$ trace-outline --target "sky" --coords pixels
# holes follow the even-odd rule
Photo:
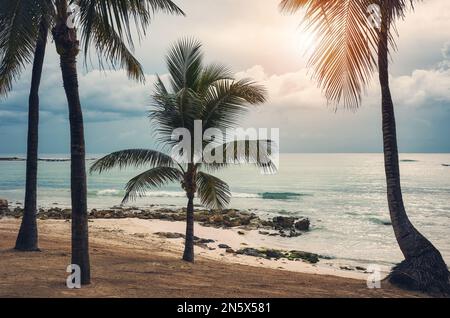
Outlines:
[[[294,15],[280,13],[277,0],[173,0],[187,13],[186,17],[156,14],[146,37],[136,45],[135,54],[144,67],[146,82],[142,84],[129,80],[123,70],[100,71],[95,64],[85,68],[82,57],[78,63],[81,101],[84,112],[87,152],[95,154],[130,148],[154,148],[148,116],[155,74],[167,74],[164,57],[169,47],[181,37],[194,37],[202,42],[206,61],[225,63],[240,77],[250,77],[266,87],[269,93],[268,102],[252,110],[242,122],[243,127],[280,128],[280,148],[282,152],[382,152],[380,94],[375,75],[359,109],[354,112],[342,109],[335,110],[329,107],[316,83],[311,78],[306,64],[308,50],[311,46],[311,38],[298,27],[302,17],[301,13]],[[427,0],[417,4],[415,12],[409,13],[406,19],[398,22],[398,51],[392,54],[391,73],[391,87],[396,110],[400,152],[450,152],[450,0]],[[40,139],[39,150],[41,154],[69,153],[68,113],[57,55],[53,44],[49,40],[40,93],[41,104]],[[6,99],[0,99],[0,154],[22,154],[26,152],[27,112],[31,70],[28,66]]]

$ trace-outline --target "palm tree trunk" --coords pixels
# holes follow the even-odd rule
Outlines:
[[[407,288],[431,292],[449,292],[449,271],[440,253],[411,223],[406,213],[402,197],[395,118],[394,108],[389,85],[388,49],[389,19],[387,14],[383,14],[383,18],[378,49],[379,77],[382,95],[382,121],[384,152],[385,170],[387,185],[387,196],[390,215],[396,239],[405,258],[403,262],[394,267],[389,277],[390,282]]]
[[[187,209],[186,214],[186,227],[185,248],[183,256],[183,260],[190,262],[194,262],[194,203],[193,203],[196,190],[196,169],[194,164],[190,163],[188,167],[187,171],[184,177],[183,188],[185,189],[188,199]]]
[[[194,203],[193,205],[194,195],[192,194],[188,194],[188,201],[186,219],[186,229],[185,248],[183,256],[183,260],[190,262],[194,262]]]
[[[52,31],[58,53],[60,56],[60,64],[62,73],[64,89],[67,97],[69,112],[71,144],[71,192],[72,214],[72,264],[80,266],[81,272],[81,284],[90,284],[90,272],[88,230],[87,197],[87,188],[85,162],[85,147],[83,118],[78,89],[77,66],[76,58],[79,52],[79,41],[77,40],[76,29],[71,29],[66,26],[67,16],[67,2],[64,0],[58,2],[58,15],[59,19],[57,24]]]
[[[28,129],[27,150],[26,177],[25,199],[24,206],[24,213],[15,246],[15,250],[26,251],[38,251],[38,233],[36,217],[37,211],[37,181],[38,159],[38,137],[39,115],[39,90],[47,41],[48,31],[48,25],[44,20],[40,22],[39,36],[36,45],[33,63],[31,85],[29,99]]]

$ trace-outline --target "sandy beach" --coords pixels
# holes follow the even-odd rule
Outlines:
[[[383,281],[380,289],[368,289],[366,285],[367,274],[330,268],[325,263],[309,264],[303,261],[269,260],[243,255],[230,254],[217,247],[220,242],[234,248],[250,243],[254,244],[256,235],[250,232],[240,236],[235,229],[224,230],[206,227],[196,224],[196,235],[216,241],[203,247],[196,246],[196,264],[190,264],[181,260],[183,238],[168,239],[154,233],[161,232],[184,232],[184,223],[158,220],[126,219],[100,219],[90,220],[90,238],[92,271],[95,277],[92,284],[79,290],[68,290],[65,285],[67,274],[65,270],[70,261],[70,220],[38,220],[41,252],[24,253],[12,250],[20,222],[17,218],[1,218],[0,223],[0,297],[422,297],[422,294],[400,290]]]

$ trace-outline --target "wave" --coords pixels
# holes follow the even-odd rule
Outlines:
[[[373,218],[369,218],[369,221],[375,224],[382,225],[392,225],[392,224],[389,220],[385,220],[372,217]]]
[[[262,192],[264,193],[260,193],[261,198],[265,199],[278,200],[288,200],[297,199],[303,196],[308,196],[309,194],[300,193],[288,192]]]
[[[126,193],[125,192],[124,190],[110,189],[105,189],[101,190],[98,190],[88,191],[88,195],[95,196],[122,196]]]
[[[233,198],[257,198],[271,200],[292,200],[298,198],[302,196],[307,196],[308,194],[297,193],[289,192],[274,192],[252,193],[236,192],[232,192],[231,194]],[[151,197],[181,198],[187,195],[182,191],[147,191],[144,196]],[[120,197],[125,195],[125,191],[116,189],[102,189],[100,190],[94,190],[87,192],[91,196],[100,196],[98,197],[107,196]]]

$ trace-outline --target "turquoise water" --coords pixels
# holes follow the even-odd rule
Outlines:
[[[216,174],[230,184],[233,194],[231,207],[250,210],[264,217],[279,215],[305,216],[311,219],[312,231],[297,238],[267,237],[267,245],[271,247],[299,249],[366,263],[374,262],[389,265],[402,259],[390,225],[386,199],[382,154],[283,154],[280,160],[280,172],[276,175],[262,175],[256,168],[249,166],[233,167]],[[407,210],[413,222],[441,251],[446,260],[450,265],[450,240],[448,236],[450,225],[450,167],[443,165],[450,164],[450,154],[401,154],[402,183]],[[69,162],[39,162],[39,206],[48,207],[56,203],[60,206],[70,206]],[[90,208],[109,207],[120,203],[126,181],[142,170],[115,171],[101,176],[96,175],[88,176],[88,203]],[[25,162],[0,162],[0,197],[7,199],[15,204],[23,202]],[[130,204],[136,206],[147,206],[153,204],[164,206],[184,206],[187,200],[177,184],[153,191],[149,191],[148,196]],[[53,155],[41,155],[46,158],[60,157]]]

